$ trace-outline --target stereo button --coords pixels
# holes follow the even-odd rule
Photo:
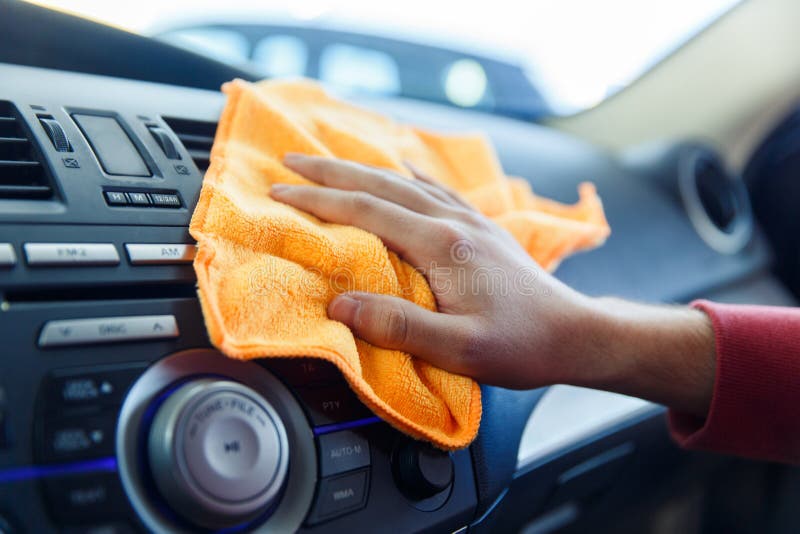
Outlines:
[[[23,245],[28,264],[32,266],[60,266],[115,265],[119,264],[120,260],[117,250],[113,244],[109,243],[27,243]]]
[[[323,479],[319,486],[316,504],[307,522],[312,525],[362,508],[366,502],[368,479],[368,470],[363,470],[352,473],[330,478]]]
[[[313,425],[318,426],[350,421],[372,416],[372,412],[346,387],[333,387],[331,388],[309,389],[297,389],[299,394],[308,411]]]
[[[370,450],[368,441],[357,433],[350,431],[342,431],[323,435],[319,437],[320,472],[323,477],[334,475],[370,465]]]
[[[131,203],[135,205],[150,205],[151,203],[149,198],[147,194],[140,192],[128,192],[127,195]]]
[[[49,321],[44,325],[38,341],[39,347],[63,346],[67,345],[88,344],[168,338],[178,337],[179,332],[176,320],[173,315],[160,315],[156,316],[133,316]]]
[[[8,243],[0,243],[0,267],[13,267],[16,263],[16,255],[14,249],[12,245]]]
[[[109,205],[124,205],[128,204],[128,200],[124,192],[118,191],[107,191],[103,194],[105,194],[106,200]]]
[[[131,264],[137,265],[158,264],[176,264],[191,263],[195,257],[196,249],[196,245],[182,244],[126,244],[125,247]]]
[[[290,385],[302,387],[316,384],[335,383],[340,384],[343,388],[347,387],[340,372],[332,363],[316,358],[271,358],[263,362],[264,366],[277,375]]]
[[[150,192],[150,196],[153,204],[159,207],[174,207],[176,208],[181,207],[181,200],[177,194],[151,193]]]
[[[46,481],[44,487],[52,518],[63,524],[84,524],[88,521],[112,521],[125,519],[129,514],[127,500],[121,485],[115,473],[100,473],[98,474],[62,477]]]
[[[150,465],[156,486],[169,504],[179,513],[192,522],[214,530],[227,528],[258,517],[278,501],[288,476],[289,454],[288,437],[278,414],[260,394],[244,385],[229,381],[209,379],[199,379],[185,384],[171,394],[159,407],[153,419],[147,443]]]
[[[57,412],[76,407],[96,406],[113,407],[120,405],[127,391],[134,380],[143,372],[147,365],[142,363],[75,369],[67,369],[55,371],[44,381],[41,389],[44,393],[45,409],[48,413]]]
[[[81,460],[114,455],[114,435],[116,424],[116,412],[99,416],[62,418],[45,421],[42,457],[43,462],[52,462]]]

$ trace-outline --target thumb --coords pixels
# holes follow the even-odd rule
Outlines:
[[[339,321],[350,327],[356,336],[374,345],[384,348],[404,351],[428,361],[436,366],[455,373],[466,374],[463,356],[468,348],[472,333],[467,318],[429,311],[403,298],[369,293],[351,292],[336,297],[328,306],[328,314],[331,319]]]

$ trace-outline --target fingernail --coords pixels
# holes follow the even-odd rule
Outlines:
[[[291,152],[292,153],[289,153],[285,154],[283,161],[287,163],[289,163],[296,162],[301,160],[305,157],[303,154]]]
[[[329,306],[328,313],[330,318],[344,323],[348,325],[354,325],[362,303],[358,300],[346,295],[340,295],[333,300]]]
[[[278,195],[286,192],[291,187],[285,184],[273,184],[270,189],[270,193]]]

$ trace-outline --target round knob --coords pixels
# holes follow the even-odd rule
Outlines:
[[[193,523],[212,529],[231,527],[256,517],[278,500],[287,477],[289,454],[286,432],[276,412],[264,398],[252,389],[232,381],[201,379],[186,383],[173,392],[158,408],[149,433],[148,450],[152,475],[161,494],[174,510]]]
[[[454,474],[453,462],[449,453],[435,448],[431,445],[426,443],[404,439],[395,449],[393,457],[393,471],[397,483],[403,493],[413,499],[424,499],[435,495],[449,488],[452,483]]]

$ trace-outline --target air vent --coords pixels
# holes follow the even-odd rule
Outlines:
[[[173,131],[186,149],[200,172],[204,174],[208,168],[210,163],[210,152],[213,144],[217,123],[175,118],[170,118],[164,117],[163,119]]]
[[[9,102],[0,100],[0,199],[18,198],[25,199],[44,199],[52,197],[53,190],[40,153],[15,107]]]
[[[730,254],[736,253],[746,245],[752,233],[753,220],[747,189],[741,177],[729,173],[716,153],[708,149],[696,147],[687,151],[682,157],[679,179],[680,192],[688,215],[698,233],[707,244],[719,252]]]

